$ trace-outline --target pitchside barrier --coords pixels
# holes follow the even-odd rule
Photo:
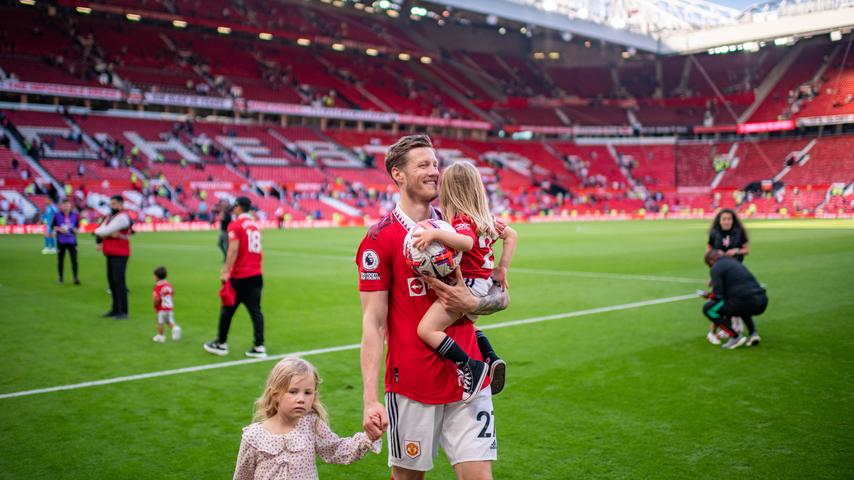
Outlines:
[[[614,211],[610,213],[580,213],[576,211],[566,211],[553,215],[519,216],[501,216],[503,222],[512,224],[525,223],[550,223],[596,221],[668,220],[712,219],[716,212],[705,212],[701,210],[690,212],[664,213],[648,213],[641,211],[629,214]],[[163,222],[137,223],[133,225],[134,232],[178,232],[218,230],[218,223],[198,222]],[[375,224],[379,219],[363,218],[364,219],[332,220],[306,220],[282,222],[282,228],[288,229],[356,227],[366,227]],[[806,218],[825,219],[854,219],[854,213],[834,213],[819,212],[807,214],[783,214],[779,213],[743,215],[743,218],[758,219],[802,219]],[[0,235],[21,235],[26,234],[45,235],[45,224],[29,224],[27,225],[10,225],[0,226]],[[279,222],[266,220],[258,222],[262,229],[279,229]],[[97,228],[97,224],[88,224],[80,228],[80,233],[91,233]]]

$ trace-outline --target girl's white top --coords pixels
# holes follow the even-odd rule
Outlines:
[[[273,434],[266,430],[261,423],[254,423],[244,428],[234,476],[234,480],[311,480],[318,479],[315,457],[320,456],[326,463],[343,464],[350,464],[364,457],[368,451],[381,452],[381,439],[372,442],[364,432],[359,432],[352,437],[341,438],[331,431],[327,423],[312,412],[301,418],[293,429],[286,434]]]

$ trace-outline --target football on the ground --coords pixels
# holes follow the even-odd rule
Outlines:
[[[451,225],[441,220],[432,219],[421,222],[408,232],[403,245],[405,259],[415,272],[422,275],[439,278],[450,275],[458,266],[461,260],[462,253],[450,248],[439,242],[433,241],[424,251],[413,247],[413,236],[416,232],[431,228],[439,229],[451,232],[456,232]]]

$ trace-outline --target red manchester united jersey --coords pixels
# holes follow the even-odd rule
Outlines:
[[[261,275],[262,273],[262,245],[261,232],[259,227],[249,214],[243,214],[240,215],[228,225],[228,236],[229,242],[239,241],[238,255],[231,271],[230,277],[237,279]]]
[[[486,235],[478,235],[476,229],[476,225],[470,218],[465,215],[457,215],[451,223],[456,232],[469,237],[473,239],[473,248],[467,252],[464,252],[461,260],[460,267],[464,278],[472,278],[487,279],[491,277],[494,266],[494,252],[491,246],[498,238],[491,238]],[[496,220],[495,223],[500,236],[506,226],[501,222]]]
[[[461,393],[454,364],[440,356],[417,336],[417,326],[436,298],[425,282],[406,264],[403,253],[403,242],[408,231],[416,224],[398,208],[371,228],[361,243],[356,258],[359,274],[359,290],[363,292],[388,291],[387,346],[385,378],[385,392],[395,392],[422,403],[433,404],[445,404],[459,401]],[[473,323],[467,320],[459,320],[445,331],[474,359],[483,360],[477,345]]]
[[[153,295],[155,299],[159,299],[155,306],[156,311],[172,311],[174,307],[173,298],[173,289],[170,283],[166,280],[160,280],[154,285]]]

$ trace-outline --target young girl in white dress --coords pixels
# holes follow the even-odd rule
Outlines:
[[[234,476],[234,480],[270,480],[277,479],[300,480],[317,480],[316,456],[320,456],[327,463],[350,464],[364,457],[368,451],[381,452],[381,437],[371,438],[364,431],[347,438],[340,438],[330,430],[326,411],[319,398],[318,387],[321,381],[315,367],[305,360],[289,356],[281,360],[272,370],[263,394],[256,403],[256,422],[244,428]]]

